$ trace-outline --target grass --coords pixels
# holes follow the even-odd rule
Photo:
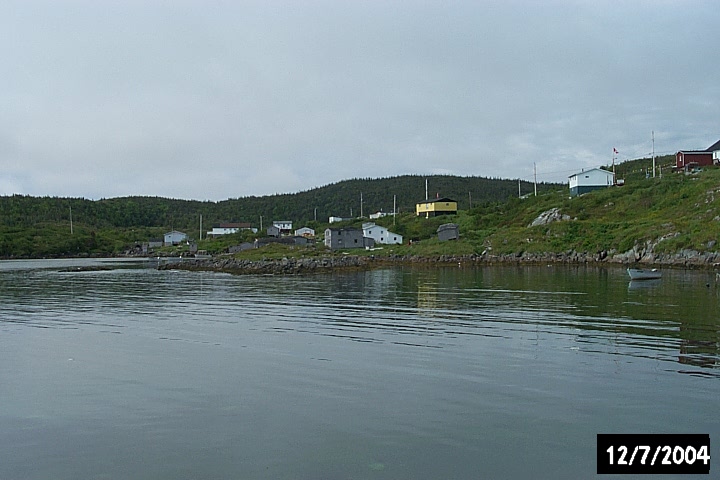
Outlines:
[[[501,254],[580,252],[593,253],[602,251],[622,253],[649,245],[658,253],[675,253],[687,248],[701,252],[716,251],[720,232],[720,169],[711,167],[692,175],[665,173],[662,178],[647,178],[645,173],[649,159],[617,168],[625,179],[625,186],[608,188],[571,198],[567,187],[522,199],[515,198],[504,202],[489,202],[451,216],[428,218],[418,217],[411,213],[377,219],[376,223],[404,237],[405,245],[386,245],[381,249],[369,251],[362,249],[330,252],[322,243],[324,227],[319,225],[317,243],[311,247],[275,244],[238,253],[235,257],[253,260],[351,254],[366,255],[417,255],[422,256],[463,255],[486,252]],[[162,229],[91,229],[76,223],[74,235],[69,235],[69,224],[60,222],[23,229],[4,227],[0,231],[0,251],[12,251],[27,257],[63,255],[85,252],[92,254],[108,254],[121,253],[140,239],[162,236]],[[227,251],[228,246],[255,240],[255,234],[246,232],[202,241],[198,247],[215,254]],[[461,237],[460,241],[438,242],[436,234],[438,225],[451,222],[459,224]],[[533,227],[529,226],[540,214],[556,208],[565,220]],[[363,218],[339,226],[362,227]]]
[[[367,255],[416,255],[420,256],[465,255],[476,253],[513,254],[577,251],[591,253],[603,251],[623,253],[631,249],[652,245],[656,252],[671,253],[686,249],[712,252],[720,235],[720,169],[710,168],[693,175],[667,174],[660,178],[647,178],[643,175],[626,175],[626,186],[603,189],[570,199],[567,188],[538,196],[481,205],[456,215],[426,219],[412,214],[399,215],[396,219],[381,219],[376,222],[403,236],[407,241],[402,245],[385,245],[380,249],[369,251],[362,249],[330,251],[320,243],[309,247],[274,244],[240,253],[235,257],[257,260],[290,257],[305,257],[348,254]],[[435,233],[439,224],[455,222],[460,226],[461,237],[459,241],[439,242]],[[540,214],[556,207],[566,219],[539,226],[529,226]]]

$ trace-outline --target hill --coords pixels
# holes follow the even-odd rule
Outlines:
[[[414,241],[412,245],[393,246],[371,254],[420,255],[463,255],[489,253],[519,256],[549,253],[583,252],[589,255],[610,256],[631,252],[659,255],[690,251],[715,254],[720,233],[720,169],[711,167],[690,175],[671,173],[672,156],[657,158],[658,174],[654,179],[651,173],[652,159],[633,160],[615,166],[618,177],[625,180],[624,186],[608,188],[571,198],[567,185],[542,184],[538,196],[517,197],[517,181],[484,179],[469,177],[430,177],[429,182],[441,195],[456,197],[461,206],[457,215],[426,219],[414,216],[415,201],[424,199],[424,177],[412,176],[373,180],[355,179],[296,194],[241,198],[214,203],[143,197],[98,200],[21,197],[0,197],[0,257],[27,257],[75,255],[104,255],[122,253],[130,246],[161,235],[172,227],[197,232],[199,215],[203,214],[208,230],[211,223],[225,221],[248,221],[258,227],[260,214],[267,220],[282,219],[314,227],[320,234],[327,227],[326,215],[344,215],[343,208],[352,209],[355,217],[359,212],[362,191],[365,215],[378,210],[392,211],[392,196],[397,195],[400,214],[376,220],[380,224]],[[291,251],[276,245],[269,249],[245,252],[239,256],[323,255],[324,248]],[[460,224],[461,241],[440,243],[435,237],[436,228],[447,221]],[[200,248],[219,254],[229,245],[252,238],[235,235],[201,242]],[[69,207],[73,213],[73,235],[69,234]],[[364,219],[356,218],[342,224],[359,226]],[[531,192],[531,184],[522,183],[523,193]]]
[[[640,159],[615,166],[619,177],[625,178],[625,185],[598,190],[578,197],[570,197],[567,186],[522,199],[515,197],[503,202],[487,202],[462,211],[453,217],[421,218],[405,213],[393,219],[385,217],[377,222],[410,239],[420,239],[411,245],[395,246],[367,253],[376,256],[385,254],[426,256],[451,255],[509,255],[515,258],[544,258],[544,254],[559,254],[564,257],[593,258],[623,257],[630,262],[644,256],[646,260],[674,256],[670,263],[682,263],[682,258],[693,258],[696,252],[713,261],[720,261],[718,242],[720,235],[720,168],[711,167],[690,175],[672,173],[669,167],[671,156],[656,160],[664,173],[653,178],[651,172],[652,159]],[[435,237],[436,228],[449,220],[460,225],[461,240],[456,242],[439,242]],[[238,256],[251,258],[294,255],[291,251],[279,249],[271,253],[251,251]]]
[[[0,257],[33,257],[87,254],[97,255],[121,253],[130,245],[161,237],[164,232],[174,229],[186,231],[193,237],[199,236],[201,214],[205,231],[214,224],[229,222],[247,222],[257,228],[266,227],[273,220],[291,220],[297,225],[307,225],[317,228],[327,224],[329,216],[354,217],[380,211],[392,212],[394,198],[397,212],[414,212],[415,203],[424,199],[426,178],[430,197],[440,195],[457,199],[460,210],[488,201],[503,201],[518,194],[518,181],[477,177],[407,175],[381,179],[352,179],[298,193],[230,199],[218,202],[206,202],[150,197],[132,197],[92,200],[77,198],[14,196],[0,196]],[[540,192],[556,189],[559,184],[537,184]],[[532,184],[522,181],[519,186],[523,194],[533,190]]]

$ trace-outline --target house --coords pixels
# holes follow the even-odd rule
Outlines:
[[[388,213],[380,211],[369,215],[369,219],[376,219],[384,217],[390,215],[395,215],[395,213]]]
[[[403,244],[403,237],[400,235],[389,231],[387,228],[379,226],[371,222],[362,224],[363,234],[364,238],[372,238],[376,244]]]
[[[213,226],[212,230],[207,232],[207,237],[214,237],[223,235],[232,234],[236,233],[242,230],[250,230],[256,233],[257,229],[253,229],[250,223],[223,223],[217,226]]]
[[[273,221],[273,226],[278,228],[280,235],[291,235],[293,226],[292,221]]]
[[[450,223],[446,223],[448,224],[443,224],[438,227],[437,232],[439,241],[458,240],[459,238],[459,228],[458,224]]]
[[[570,196],[576,196],[595,190],[612,186],[615,184],[614,179],[614,173],[600,168],[593,168],[588,170],[584,170],[578,173],[569,176],[569,180]]]
[[[269,227],[266,229],[267,236],[271,237],[275,237],[277,238],[281,236],[280,230],[277,226],[273,225]]]
[[[716,163],[720,162],[720,140],[705,150],[694,151],[692,150],[678,151],[676,154],[676,170],[685,170],[689,168],[695,167],[710,166]]]
[[[457,201],[447,198],[438,198],[433,200],[427,200],[416,204],[416,216],[424,216],[427,218],[442,215],[451,215],[457,213]]]
[[[163,245],[168,246],[177,245],[187,240],[187,234],[179,231],[174,230],[164,234],[164,238]]]
[[[331,216],[330,218],[329,216],[329,223],[334,223],[352,220],[354,219],[349,217],[344,218],[344,217]]]
[[[363,236],[363,230],[353,227],[348,227],[344,228],[327,228],[325,231],[325,238],[324,242],[327,247],[334,250],[337,249],[348,248],[364,248],[371,245],[371,238],[367,242]]]
[[[314,229],[307,227],[302,227],[302,228],[295,230],[294,235],[300,237],[305,237],[310,238],[315,236],[315,232]]]

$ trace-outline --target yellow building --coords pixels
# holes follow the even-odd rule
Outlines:
[[[416,204],[416,212],[417,216],[424,216],[427,218],[442,215],[449,215],[457,213],[457,201],[447,198],[437,198],[439,199],[427,200]]]

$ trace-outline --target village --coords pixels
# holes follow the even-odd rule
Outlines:
[[[243,242],[229,247],[225,253],[233,254],[246,250],[262,247],[273,243],[289,245],[311,245],[319,242],[330,250],[361,249],[372,250],[387,245],[412,244],[413,239],[405,239],[401,235],[371,221],[364,221],[361,227],[351,226],[329,227],[319,234],[312,228],[305,226],[295,229],[292,220],[273,220],[266,229],[258,228],[249,223],[228,222],[214,225],[212,229],[203,233],[202,226],[197,239],[217,238],[242,232],[251,232],[258,236],[251,242]],[[570,199],[596,190],[612,187],[623,187],[626,179],[618,178],[614,170],[615,164],[614,159],[610,169],[601,167],[586,169],[568,176],[568,187]],[[670,170],[670,174],[689,174],[720,163],[720,140],[704,150],[680,150],[675,153],[675,163]],[[207,252],[198,248],[197,240],[185,232],[172,230],[164,234],[164,238],[142,244],[142,253],[152,255],[157,248],[184,245],[188,247],[188,253],[197,258],[208,258]],[[443,197],[428,200],[426,187],[426,199],[415,204],[415,216],[423,218],[457,215],[459,203],[454,199]],[[436,231],[436,238],[441,242],[460,239],[460,232],[458,223],[449,222],[440,225]],[[330,216],[328,220],[329,225],[337,223],[351,223],[357,219],[353,217]],[[395,212],[376,212],[368,216],[367,220],[375,220],[388,216],[394,216]],[[656,170],[653,157],[653,168],[646,173],[647,177],[663,176],[661,165]],[[528,198],[528,194],[520,197]]]
[[[360,228],[350,226],[325,228],[323,239],[323,245],[332,250],[364,248],[371,250],[382,245],[402,245],[404,240],[403,236],[373,222],[364,222]],[[265,232],[266,236],[258,237],[252,242],[245,242],[229,247],[227,253],[233,254],[245,250],[262,247],[272,243],[291,245],[306,245],[313,244],[317,241],[316,231],[309,227],[293,228],[293,222],[288,220],[274,220]],[[165,233],[163,241],[157,240],[143,244],[143,254],[150,254],[155,248],[175,246],[185,244],[189,247],[189,253],[196,258],[207,258],[207,252],[198,249],[197,243],[192,242],[187,233],[175,230]],[[443,215],[453,215],[458,213],[457,201],[447,198],[438,198],[421,202],[416,205],[416,215],[428,218]],[[205,233],[205,238],[213,238],[248,231],[256,234],[260,231],[249,223],[221,223]],[[437,230],[438,241],[458,240],[460,236],[458,224],[447,223],[439,226]],[[371,220],[393,215],[394,213],[377,212],[368,216]],[[329,224],[351,221],[353,218],[329,217]]]

